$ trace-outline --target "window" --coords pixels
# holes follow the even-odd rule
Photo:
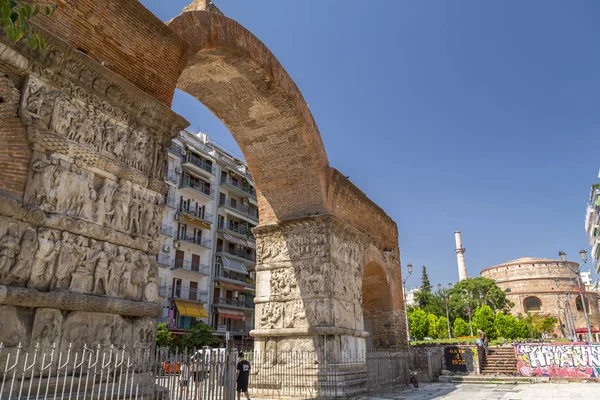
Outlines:
[[[218,227],[221,228],[225,228],[225,217],[221,215],[218,215]]]
[[[576,307],[577,311],[583,312],[584,310],[583,304],[581,300],[581,296],[578,296],[576,299]],[[589,313],[590,311],[589,302],[586,298],[585,301],[585,305],[588,312]]]
[[[536,297],[529,297],[524,300],[524,308],[526,312],[536,311],[540,311],[541,309],[541,301]]]

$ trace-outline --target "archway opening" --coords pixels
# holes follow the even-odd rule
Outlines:
[[[523,304],[525,312],[537,312],[541,311],[541,302],[539,298],[535,297],[529,297],[525,299]]]
[[[390,288],[385,270],[381,265],[375,262],[371,262],[363,269],[362,286],[362,300],[364,324],[364,328],[369,334],[366,343],[367,349],[380,348],[389,347],[392,343],[389,336],[393,328],[391,325],[394,321],[392,300]]]

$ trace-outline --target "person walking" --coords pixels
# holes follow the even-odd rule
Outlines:
[[[240,400],[241,394],[243,391],[245,394],[247,399],[250,400],[250,397],[248,391],[249,376],[251,367],[249,362],[244,359],[244,355],[241,351],[238,355],[239,361],[237,365],[237,399]]]
[[[484,348],[485,354],[487,356],[489,351],[488,347],[489,341],[487,336],[486,333],[481,330],[479,330],[477,331],[480,336],[481,341]]]

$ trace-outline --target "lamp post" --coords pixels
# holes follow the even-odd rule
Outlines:
[[[442,292],[442,285],[438,283],[438,289],[444,298],[444,301],[446,310],[447,324],[448,336],[451,340],[452,336],[450,327],[449,312],[449,295],[446,291],[446,293]],[[449,283],[449,288],[451,288],[453,283]]]
[[[406,282],[412,273],[413,268],[412,264],[408,264],[407,267],[408,275],[402,280],[404,297],[405,317],[406,329],[407,337],[407,341],[410,342],[410,332],[406,300]]]
[[[587,310],[586,301],[583,295],[583,290],[580,277],[580,273],[581,269],[587,262],[587,253],[585,250],[581,250],[579,253],[583,262],[577,270],[572,269],[567,263],[567,256],[565,252],[559,251],[559,255],[563,263],[576,275],[576,279],[579,291],[579,295],[581,300],[585,318],[586,324],[588,341],[591,342],[593,341],[592,336],[588,313]]]
[[[472,311],[472,309],[469,302],[469,305],[466,310],[469,318],[470,333],[472,337],[473,335],[473,330],[471,317]],[[464,289],[462,290],[463,294],[468,294],[472,303],[473,297],[473,293]]]

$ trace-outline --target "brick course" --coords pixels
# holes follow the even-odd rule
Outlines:
[[[0,125],[0,180],[1,184],[0,191],[3,195],[19,200],[22,198],[26,180],[28,167],[30,159],[30,151],[29,146],[25,137],[25,131],[17,114],[20,100],[20,92],[4,72],[0,70],[0,121],[3,121]]]

